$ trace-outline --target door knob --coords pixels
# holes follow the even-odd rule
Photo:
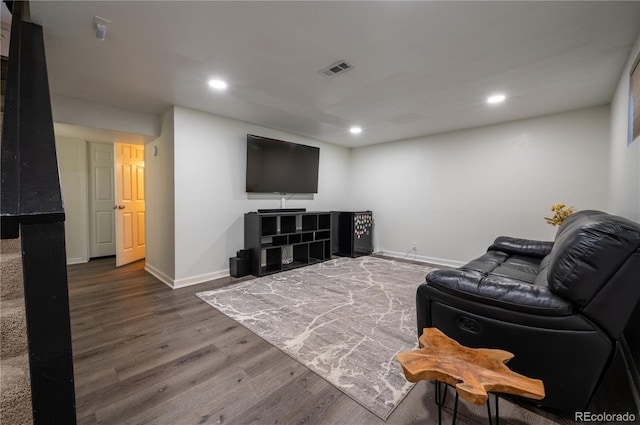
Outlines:
[[[122,205],[116,205],[112,208],[115,210],[116,209],[123,209],[126,207]]]

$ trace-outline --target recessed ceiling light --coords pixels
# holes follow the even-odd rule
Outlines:
[[[218,79],[212,79],[208,81],[208,85],[212,88],[218,90],[224,90],[227,88],[227,84],[225,81]]]
[[[350,132],[353,134],[360,134],[362,132],[362,128],[358,126],[354,126],[350,128]]]
[[[506,98],[507,97],[503,94],[496,94],[487,98],[487,103],[492,104],[497,104],[503,102]]]

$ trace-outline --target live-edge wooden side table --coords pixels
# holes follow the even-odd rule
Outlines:
[[[434,380],[436,387],[436,403],[438,407],[438,423],[441,424],[441,409],[446,395],[441,388],[441,382],[456,388],[456,395],[452,423],[455,423],[459,396],[468,401],[478,405],[487,404],[489,419],[491,425],[491,412],[488,393],[492,392],[495,396],[495,413],[496,425],[499,425],[498,397],[496,393],[506,393],[539,400],[545,397],[544,385],[541,380],[530,378],[511,371],[505,364],[515,355],[505,350],[481,348],[475,349],[463,346],[436,328],[425,328],[419,339],[421,348],[412,351],[398,353],[397,358],[401,365],[407,380],[414,383],[423,380]]]

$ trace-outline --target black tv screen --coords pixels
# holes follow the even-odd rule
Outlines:
[[[318,193],[319,148],[247,134],[247,143],[246,192],[271,193]]]

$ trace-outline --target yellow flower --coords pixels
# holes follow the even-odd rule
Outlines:
[[[551,209],[554,213],[553,217],[544,217],[547,222],[552,225],[557,226],[561,224],[567,217],[575,211],[573,206],[567,208],[565,204],[559,203],[552,206]]]

